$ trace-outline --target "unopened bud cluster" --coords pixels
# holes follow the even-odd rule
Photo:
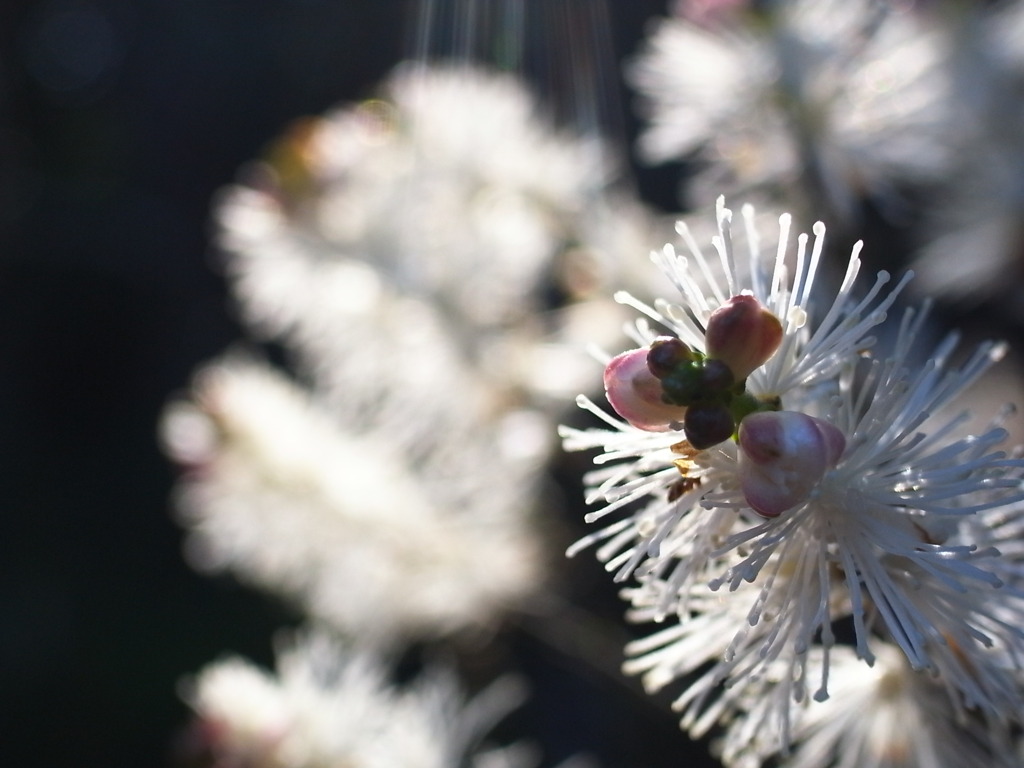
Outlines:
[[[746,377],[770,359],[781,343],[783,332],[780,321],[750,294],[735,296],[710,315],[705,332],[705,352],[696,351],[674,336],[657,337],[648,347],[627,351],[614,358],[605,369],[604,382],[608,400],[617,413],[633,426],[648,431],[683,430],[694,449],[703,450],[735,437],[739,447],[741,488],[752,509],[764,517],[774,517],[808,499],[827,471],[836,465],[846,446],[843,433],[823,420],[800,413],[783,411],[777,399],[758,399],[746,392]]]
[[[772,356],[782,340],[781,322],[748,293],[732,298],[709,316],[706,332],[706,353],[693,350],[678,338],[665,336],[655,339],[648,348],[628,351],[614,358],[605,369],[605,387],[610,404],[625,419],[637,428],[653,431],[683,428],[690,443],[697,449],[709,448],[733,436],[740,421],[746,414],[769,407],[744,393],[747,376]]]

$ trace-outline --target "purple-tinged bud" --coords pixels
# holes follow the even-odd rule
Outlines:
[[[712,398],[717,396],[729,389],[737,382],[730,367],[721,360],[707,359],[702,362],[699,377],[701,387],[705,397]]]
[[[668,336],[659,336],[652,342],[647,353],[647,364],[650,371],[656,378],[662,379],[677,370],[679,366],[693,361],[696,357],[687,345],[676,337]]]
[[[662,384],[650,371],[647,364],[648,348],[642,348],[621,353],[610,361],[604,370],[604,384],[607,398],[613,409],[624,419],[635,427],[649,431],[669,431],[684,418],[687,408],[664,403]]]
[[[835,466],[845,449],[845,438],[838,428],[824,421],[798,412],[779,411],[754,413],[743,419],[738,432],[741,488],[748,503],[754,511],[765,517],[775,517],[808,499],[829,469]]]
[[[716,404],[696,404],[687,409],[684,420],[684,429],[689,443],[695,448],[701,450],[709,448],[730,438],[734,432],[735,424],[732,416],[726,407]]]
[[[776,316],[763,307],[752,294],[740,294],[731,298],[711,314],[708,320],[705,337],[707,357],[721,360],[728,365],[737,381],[745,380],[752,371],[767,362],[778,348],[783,336],[782,324]]]

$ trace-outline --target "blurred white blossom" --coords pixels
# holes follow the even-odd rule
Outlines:
[[[303,636],[278,653],[276,672],[267,671],[235,656],[211,663],[186,684],[184,693],[197,718],[196,728],[201,747],[213,758],[213,764],[246,768],[454,768],[465,765],[480,768],[529,766],[528,753],[515,747],[483,749],[480,743],[494,723],[520,702],[522,694],[514,680],[500,680],[471,700],[464,699],[452,674],[429,670],[401,688],[392,684],[382,663],[372,655],[351,652],[321,633]]]
[[[679,2],[676,14],[659,22],[627,71],[638,92],[648,125],[640,139],[640,152],[650,162],[696,156],[704,166],[693,191],[696,203],[705,203],[718,194],[746,194],[762,188],[791,197],[804,181],[814,177],[837,213],[847,215],[862,189],[885,194],[902,182],[931,180],[948,168],[953,123],[948,72],[942,64],[950,49],[939,25],[901,5],[870,0],[790,0],[769,4],[725,3],[709,12],[704,3]]]
[[[645,252],[652,246],[658,222],[638,201],[616,185],[621,169],[605,144],[554,128],[524,85],[512,76],[492,74],[463,65],[437,66],[410,63],[396,70],[378,99],[343,107],[322,118],[300,122],[264,163],[254,166],[244,183],[227,190],[218,207],[221,244],[229,256],[225,265],[248,323],[270,337],[284,337],[317,366],[334,365],[354,347],[343,327],[363,307],[373,307],[380,289],[431,303],[451,342],[491,387],[520,396],[524,391],[561,402],[582,379],[583,342],[571,338],[579,314],[615,333],[622,321],[603,299],[611,280],[628,280],[631,262],[620,255]],[[551,291],[562,291],[564,300],[551,304]],[[558,344],[558,363],[548,350]]]
[[[306,613],[368,642],[385,644],[489,622],[499,612],[516,604],[534,588],[541,566],[541,548],[530,514],[536,457],[517,455],[517,426],[511,418],[501,428],[439,423],[421,425],[423,436],[435,430],[427,451],[416,444],[421,432],[414,425],[403,435],[400,424],[343,424],[335,412],[265,365],[232,360],[210,366],[197,376],[193,400],[172,406],[164,421],[164,440],[172,457],[187,468],[178,491],[178,507],[190,532],[188,543],[192,561],[204,571],[229,569],[253,584],[297,601]]]
[[[833,650],[830,671],[832,694],[828,701],[812,703],[799,715],[794,733],[799,745],[790,759],[784,763],[787,768],[818,768],[829,764],[839,768],[899,768],[905,766],[933,766],[937,768],[971,768],[982,765],[1006,768],[1019,764],[1012,752],[1012,738],[1009,733],[990,727],[973,717],[961,717],[933,678],[916,673],[896,647],[880,644],[874,666],[867,668],[846,648]]]
[[[611,188],[616,164],[602,144],[555,128],[521,81],[465,66],[430,66],[420,63],[398,67],[377,98],[299,123],[221,199],[216,211],[224,265],[245,321],[256,336],[282,344],[298,377],[293,380],[265,365],[228,358],[199,373],[190,400],[169,409],[163,426],[170,455],[187,469],[178,496],[194,563],[207,570],[230,570],[258,587],[290,598],[311,616],[376,643],[400,642],[489,622],[535,589],[543,551],[536,519],[538,473],[554,445],[554,421],[570,390],[586,385],[586,343],[620,335],[620,310],[600,295],[610,275],[625,273],[610,252],[639,252],[655,221],[632,197]]]
[[[591,547],[620,584],[629,622],[654,627],[627,645],[624,666],[652,694],[674,689],[673,707],[690,736],[711,738],[728,768],[958,768],[1017,765],[1024,715],[1024,450],[1007,450],[1009,406],[979,418],[964,407],[1008,345],[932,335],[932,307],[900,309],[904,290],[975,300],[997,295],[1002,317],[1024,318],[1014,287],[1021,238],[1024,3],[932,4],[875,0],[675,0],[626,67],[643,115],[639,153],[649,163],[683,160],[682,199],[702,205],[716,199],[716,217],[686,218],[675,226],[683,247],[653,251],[660,275],[634,258],[665,242],[665,223],[624,184],[624,158],[603,138],[558,127],[521,79],[465,64],[403,63],[371,98],[298,121],[216,201],[215,224],[222,265],[247,331],[270,352],[233,351],[205,365],[160,422],[164,450],[182,469],[175,499],[190,561],[203,572],[225,572],[288,601],[316,628],[281,649],[275,674],[234,657],[210,665],[185,687],[207,755],[223,768],[528,768],[536,756],[522,746],[481,750],[480,741],[520,695],[503,681],[467,702],[450,675],[429,673],[399,688],[367,646],[386,653],[469,629],[494,629],[508,610],[525,609],[545,590],[544,472],[553,460],[555,426],[571,396],[599,424],[560,428],[565,450],[593,452],[594,466],[583,479],[595,529],[570,548],[570,555]],[[854,231],[862,201],[876,202],[888,227],[938,192],[918,261],[922,279],[863,278],[860,241],[836,270],[822,223],[793,239],[791,208],[827,211],[843,234]],[[590,350],[631,347],[603,359],[605,404],[590,398],[599,386]],[[753,200],[735,221],[721,194]],[[662,299],[666,276],[677,295]]]

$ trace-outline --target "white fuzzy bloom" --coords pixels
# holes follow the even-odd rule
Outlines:
[[[164,418],[163,435],[169,454],[187,469],[177,493],[177,507],[190,532],[188,548],[192,562],[204,571],[229,569],[247,581],[297,602],[305,611],[350,635],[385,644],[487,622],[531,591],[539,574],[540,545],[529,519],[535,456],[515,453],[522,447],[515,418],[490,426],[480,423],[472,435],[453,422],[450,433],[435,434],[425,453],[389,425],[342,425],[322,403],[267,367],[237,360],[208,366],[196,379],[193,401],[172,405]],[[415,441],[421,432],[411,423],[407,434]]]
[[[665,583],[645,584],[624,593],[633,605],[628,617],[635,622],[664,622],[664,627],[627,645],[624,669],[628,674],[640,674],[645,690],[653,694],[685,678],[688,685],[673,701],[673,709],[680,713],[682,727],[694,738],[703,737],[720,724],[731,723],[721,754],[727,765],[738,764],[738,757],[753,752],[763,758],[784,750],[793,737],[794,712],[822,691],[829,674],[829,655],[814,652],[801,635],[800,620],[787,620],[787,615],[798,614],[806,621],[817,608],[815,601],[798,602],[808,596],[804,582],[814,574],[776,571],[770,576],[775,588],[766,594],[757,584],[745,584],[732,592],[710,591],[703,584],[692,587],[685,600],[686,611],[665,620],[659,592],[671,587]]]
[[[227,273],[246,322],[255,335],[284,345],[297,382],[255,364],[230,361],[213,364],[197,376],[191,401],[170,408],[162,427],[170,455],[187,469],[177,496],[193,561],[206,570],[229,570],[252,584],[294,600],[304,611],[346,633],[383,644],[430,636],[489,621],[530,592],[538,577],[541,546],[531,519],[541,463],[553,447],[553,413],[590,375],[582,328],[609,339],[621,334],[621,319],[597,296],[613,267],[606,249],[634,252],[649,219],[639,204],[608,189],[613,162],[599,141],[556,130],[525,86],[513,76],[419,63],[399,67],[385,84],[381,97],[300,122],[221,199],[216,214]],[[556,273],[569,301],[546,316],[543,291]]]
[[[907,8],[864,0],[789,0],[754,10],[725,13],[716,23],[706,24],[680,16],[661,21],[629,69],[630,80],[642,97],[649,125],[640,140],[641,153],[654,163],[695,153],[709,164],[708,179],[697,186],[731,194],[746,193],[766,185],[784,185],[806,171],[817,174],[820,185],[838,211],[845,212],[859,187],[883,193],[892,181],[931,179],[948,167],[950,142],[946,132],[951,108],[948,75],[943,65],[949,49],[938,30]]]
[[[346,358],[352,348],[342,326],[363,307],[374,306],[381,288],[432,304],[460,353],[497,387],[534,393],[560,402],[583,386],[586,356],[571,339],[580,311],[593,308],[587,300],[604,293],[610,280],[630,271],[612,254],[647,251],[653,244],[654,219],[638,201],[611,187],[617,169],[609,151],[599,140],[556,129],[525,85],[511,75],[490,73],[465,66],[433,66],[409,63],[394,70],[379,98],[338,108],[322,118],[300,123],[267,159],[222,196],[217,211],[220,244],[227,256],[226,267],[247,322],[265,336],[288,339],[307,359]],[[552,280],[570,299],[566,307],[549,311],[545,294]],[[621,319],[601,303],[608,338],[621,326]],[[597,312],[585,312],[592,326]]]
[[[985,344],[956,367],[950,361],[959,339],[948,337],[917,370],[909,367],[926,313],[905,313],[889,355],[874,351],[873,330],[883,322],[903,283],[885,294],[886,273],[858,298],[859,245],[854,249],[837,296],[822,305],[813,285],[824,249],[824,227],[816,224],[814,244],[800,235],[792,273],[787,264],[789,218],[782,217],[778,251],[763,255],[749,237],[747,277],[739,278],[731,235],[732,215],[719,201],[716,271],[682,227],[689,256],[679,256],[669,247],[654,257],[678,289],[682,303],[659,301],[650,307],[621,295],[663,329],[638,321],[633,338],[641,348],[668,331],[700,354],[708,316],[731,297],[747,291],[783,322],[783,339],[774,356],[747,378],[745,390],[762,411],[807,414],[781,420],[783,430],[816,423],[826,457],[791,455],[782,474],[767,473],[758,483],[782,482],[804,462],[808,473],[788,509],[755,510],[736,441],[727,440],[702,451],[692,448],[683,431],[652,432],[637,429],[581,397],[580,404],[606,422],[606,428],[563,429],[566,449],[599,449],[588,483],[588,502],[603,504],[587,521],[618,518],[574,545],[570,554],[598,542],[597,555],[620,581],[634,576],[639,583],[627,593],[638,621],[661,621],[675,613],[679,623],[632,645],[628,670],[643,673],[652,690],[702,669],[700,678],[677,700],[685,726],[698,735],[737,709],[756,689],[760,722],[776,740],[756,754],[786,749],[791,736],[790,703],[830,697],[830,654],[837,641],[836,622],[850,620],[854,653],[870,665],[879,641],[898,646],[912,669],[933,674],[959,717],[980,716],[997,723],[1020,712],[1024,699],[1015,680],[1024,646],[1024,594],[1019,587],[1019,555],[1002,555],[1010,535],[981,532],[1019,517],[1024,462],[999,450],[1007,435],[997,421],[977,436],[961,432],[967,414],[943,415],[1003,353],[1003,345]],[[738,761],[757,726],[724,749]]]
[[[770,604],[749,603],[757,588],[746,586],[728,597],[705,592],[690,603],[692,615],[626,647],[631,656],[624,669],[630,673],[642,673],[645,688],[653,694],[680,677],[692,675],[686,689],[673,703],[689,733],[697,738],[722,725],[712,747],[728,767],[757,768],[773,756],[787,768],[968,768],[979,765],[1014,766],[1010,731],[1003,722],[980,720],[975,713],[966,714],[934,677],[914,671],[899,648],[880,641],[873,664],[867,667],[851,647],[794,646],[785,622],[777,623],[780,612],[800,609],[776,595]],[[824,675],[828,677],[829,697],[809,697],[807,685],[817,685]],[[630,617],[637,622],[650,618],[649,608],[637,607]],[[1007,685],[1020,686],[1020,676],[1003,667]],[[734,637],[737,626],[748,626]],[[643,600],[643,589],[633,597]]]
[[[266,671],[237,656],[210,664],[185,685],[185,697],[197,716],[199,734],[218,764],[274,768],[456,768],[464,765],[509,767],[520,764],[514,748],[476,753],[479,740],[494,723],[518,703],[522,695],[511,681],[499,681],[472,700],[465,701],[451,676],[435,671],[402,688],[392,686],[381,663],[369,654],[349,652],[320,633],[301,638],[278,654],[276,672]]]

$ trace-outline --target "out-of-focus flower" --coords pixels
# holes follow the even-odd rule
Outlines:
[[[347,633],[385,644],[488,622],[531,591],[538,577],[541,547],[532,517],[540,466],[553,447],[553,414],[561,409],[569,391],[585,385],[583,326],[605,338],[621,337],[621,308],[597,296],[617,266],[606,249],[634,250],[650,220],[640,204],[612,187],[614,162],[599,141],[555,129],[520,80],[463,66],[430,66],[420,63],[397,68],[379,98],[301,122],[222,197],[216,213],[226,270],[249,329],[284,346],[299,381],[294,385],[268,368],[235,362],[215,363],[197,377],[191,402],[174,406],[165,418],[164,433],[172,457],[188,469],[179,496],[194,562],[207,569],[232,571],[255,585],[295,600],[305,611]],[[552,301],[552,276],[559,275],[560,299]]]
[[[554,128],[525,85],[515,78],[462,66],[430,66],[419,63],[398,68],[384,86],[380,98],[340,108],[319,119],[304,122],[281,141],[278,149],[223,195],[217,210],[220,244],[227,254],[226,267],[248,324],[269,337],[286,338],[308,360],[345,358],[352,347],[339,327],[351,307],[373,303],[380,283],[401,295],[430,302],[461,353],[494,388],[520,398],[526,393],[548,403],[561,403],[582,385],[586,356],[574,337],[582,315],[607,338],[617,336],[623,320],[603,299],[610,281],[626,279],[631,270],[616,254],[647,252],[654,242],[655,218],[634,198],[616,186],[618,168],[603,142]],[[552,306],[553,288],[563,296]]]
[[[945,18],[956,46],[949,63],[953,77],[957,124],[961,127],[955,163],[941,181],[924,211],[924,225],[916,236],[920,248],[913,267],[920,276],[914,287],[921,295],[944,300],[962,309],[985,305],[987,310],[1009,322],[1020,323],[1024,310],[1017,288],[1024,273],[1024,227],[1020,226],[1024,205],[1024,107],[1019,96],[1024,85],[1024,47],[1020,46],[1024,27],[1024,3],[1014,1],[963,6]]]
[[[293,643],[279,652],[275,674],[234,656],[208,665],[185,685],[185,697],[197,716],[196,730],[202,748],[216,766],[228,765],[240,768],[376,768],[444,768],[527,765],[514,747],[488,751],[480,749],[480,741],[495,722],[520,703],[522,695],[514,681],[499,681],[473,699],[465,700],[451,675],[430,671],[401,689],[390,683],[382,663],[369,654],[349,652],[323,634],[312,634]]]
[[[898,645],[912,669],[932,672],[958,714],[1000,722],[1024,704],[1020,687],[1004,678],[1021,670],[1024,598],[1009,576],[1020,566],[971,526],[979,515],[1011,517],[1022,498],[1023,461],[998,449],[1007,435],[997,421],[979,435],[960,434],[964,414],[938,418],[1003,353],[1003,345],[983,344],[957,368],[949,364],[958,338],[947,338],[918,371],[906,367],[927,313],[906,312],[889,355],[873,355],[873,329],[883,322],[903,283],[884,295],[885,273],[858,299],[859,243],[837,295],[820,309],[812,288],[824,247],[824,227],[816,225],[813,249],[801,235],[793,273],[786,268],[788,217],[775,255],[749,249],[749,280],[737,280],[731,234],[731,212],[719,205],[716,246],[725,276],[719,282],[692,240],[688,258],[668,248],[656,258],[679,291],[683,304],[660,301],[652,307],[620,295],[663,329],[638,322],[634,340],[642,348],[667,332],[700,353],[710,316],[745,290],[784,324],[778,351],[747,377],[744,393],[755,405],[737,414],[738,436],[709,446],[695,445],[679,427],[655,433],[614,418],[583,397],[579,402],[611,428],[562,431],[568,450],[599,448],[598,467],[587,477],[588,501],[605,505],[586,517],[591,522],[620,511],[623,517],[581,540],[570,552],[601,541],[597,554],[621,581],[635,575],[640,583],[628,592],[636,619],[657,621],[676,613],[680,624],[633,646],[631,669],[646,672],[646,684],[653,689],[712,664],[678,700],[687,727],[698,733],[734,712],[753,689],[761,702],[756,722],[781,735],[773,750],[787,749],[790,702],[829,697],[829,667],[837,620],[850,619],[856,655],[871,664],[878,639]],[[726,748],[726,754],[741,755],[750,732]],[[821,650],[811,670],[807,653],[817,643]]]
[[[678,14],[656,25],[643,50],[629,68],[630,80],[640,94],[649,125],[639,141],[642,155],[652,162],[696,155],[707,167],[694,186],[697,203],[709,198],[706,190],[734,195],[764,188],[789,194],[804,173],[813,176],[837,213],[849,214],[855,199],[865,189],[881,195],[902,183],[932,180],[948,168],[952,103],[949,99],[946,41],[927,17],[890,3],[799,0],[721,9],[710,19],[691,13],[690,3],[679,3]]]
[[[192,562],[206,572],[228,569],[257,586],[294,600],[310,615],[331,624],[349,636],[384,645],[488,622],[532,591],[540,570],[541,546],[530,515],[537,454],[522,454],[521,424],[511,415],[499,424],[438,423],[428,411],[420,424],[395,401],[382,422],[365,421],[340,424],[336,413],[268,367],[236,360],[212,365],[197,376],[193,400],[173,405],[164,417],[163,436],[170,455],[187,469],[178,489],[178,508],[190,532],[188,547]],[[415,441],[434,431],[426,450]],[[404,433],[402,419],[411,419]]]

